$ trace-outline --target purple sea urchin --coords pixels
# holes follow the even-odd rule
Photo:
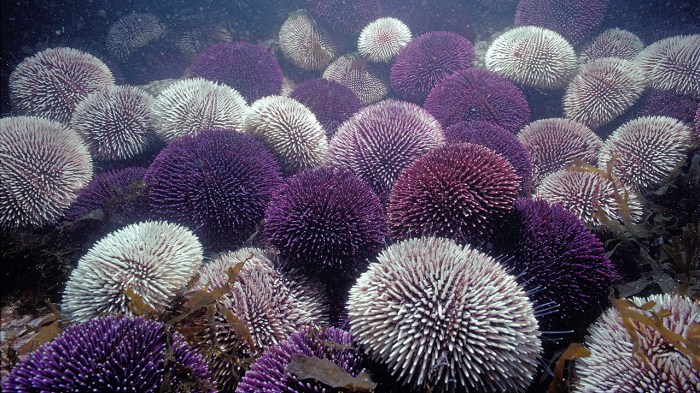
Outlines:
[[[623,183],[639,190],[646,191],[653,190],[681,164],[685,161],[687,152],[691,144],[691,133],[689,128],[679,120],[668,117],[658,116],[650,116],[631,120],[615,130],[605,142],[599,154],[598,161],[599,167],[605,170],[611,160],[612,172]]]
[[[106,43],[107,49],[111,56],[117,60],[124,61],[135,51],[147,45],[151,42],[160,38],[165,33],[165,27],[155,15],[144,13],[132,13],[121,17],[111,26],[108,32]]]
[[[63,124],[42,118],[21,116],[0,119],[0,227],[6,229],[33,227],[54,223],[61,218],[64,213],[75,199],[79,190],[87,184],[92,176],[93,170],[92,160],[87,149],[78,135]]]
[[[199,78],[178,81],[170,85],[158,95],[152,105],[151,114],[156,132],[161,139],[168,142],[182,136],[195,134],[203,129],[212,128],[224,128],[243,131],[243,123],[248,110],[246,102],[239,92],[227,86]]]
[[[598,27],[605,17],[608,0],[596,0],[592,1],[574,0],[519,0],[515,17],[515,26],[521,26],[532,25],[546,28],[556,31],[574,45],[578,45],[591,35]]]
[[[539,333],[532,306],[525,293],[512,277],[491,257],[467,246],[459,246],[451,240],[427,237],[402,241],[386,248],[351,289],[348,303],[351,331],[362,348],[376,360],[387,365],[392,375],[406,385],[418,388],[429,386],[435,391],[523,391],[530,383],[537,366],[540,350]]]
[[[268,96],[255,101],[251,106],[245,121],[245,131],[264,143],[275,156],[285,174],[292,174],[304,170],[322,165],[325,161],[328,145],[328,141],[325,131],[312,112],[305,106],[292,98],[280,96]]]
[[[386,233],[386,227],[383,208],[381,202],[368,185],[358,178],[351,171],[328,168],[320,168],[296,175],[276,191],[269,204],[265,216],[265,234],[272,245],[280,251],[280,256],[301,270],[314,271],[325,268],[346,270],[358,264],[363,266],[367,258],[372,256],[382,247]]]
[[[523,92],[510,81],[491,71],[476,68],[458,72],[436,84],[425,101],[424,108],[434,116],[445,127],[466,120],[479,120],[491,122],[515,133],[528,123],[530,115],[529,107]]]
[[[546,176],[578,161],[583,161],[594,165],[603,142],[591,129],[573,120],[558,118],[535,120],[522,129],[518,134],[518,138],[522,144],[529,152],[532,160],[533,170],[533,185],[538,186],[542,179]]]
[[[700,98],[700,34],[685,36],[676,36],[663,39],[653,43],[640,52],[634,60],[644,75],[645,80],[652,88],[663,90],[672,90],[678,94],[691,96],[697,99]]]
[[[411,39],[411,33],[409,28],[401,21],[395,18],[385,17],[376,20],[364,27],[359,36],[358,41],[358,51],[363,57],[372,62],[389,62],[395,58]]]
[[[397,57],[391,69],[391,88],[398,97],[409,102],[422,103],[434,86],[448,76],[456,72],[470,68],[475,56],[472,44],[466,39],[458,34],[447,32],[430,32],[413,39]]]
[[[572,46],[560,35],[554,31],[534,26],[524,26],[512,29],[499,36],[489,47],[486,53],[485,60],[486,68],[520,84],[542,89],[557,89],[565,87],[575,72],[577,65],[576,55]]]
[[[387,209],[388,220],[391,238],[404,239],[423,236],[436,236],[449,238],[460,243],[478,244],[486,240],[496,226],[500,224],[500,219],[511,209],[520,189],[520,180],[512,166],[506,159],[484,146],[467,143],[447,145],[428,152],[408,167],[396,181],[391,193]]]
[[[141,89],[130,86],[113,86],[107,89],[98,91],[89,95],[76,106],[70,121],[70,127],[82,137],[94,158],[100,160],[123,160],[132,158],[145,151],[155,136],[153,132],[152,121],[150,114],[153,97]]]
[[[264,216],[264,211],[273,192],[281,182],[279,166],[265,146],[248,135],[230,130],[204,130],[195,136],[186,136],[172,142],[163,149],[146,172],[145,179],[149,187],[149,204],[153,212],[168,219],[184,223],[192,228],[197,228],[209,246],[228,248],[238,246],[254,232],[258,223]]]
[[[301,380],[287,371],[287,367],[292,361],[294,355],[301,355],[330,361],[344,370],[351,376],[355,377],[362,371],[361,364],[362,358],[352,346],[352,335],[348,332],[331,327],[320,330],[304,329],[292,335],[285,341],[269,349],[259,358],[255,362],[246,373],[237,388],[235,393],[278,392],[300,393],[305,392],[325,392],[329,388],[320,382]]]
[[[329,137],[333,135],[338,127],[346,120],[355,113],[361,109],[362,105],[358,97],[350,88],[337,82],[325,79],[310,79],[296,85],[289,97],[294,99],[307,107],[315,114],[317,119],[321,124]]]
[[[279,34],[279,43],[282,53],[295,65],[304,70],[315,70],[319,71],[325,69],[341,52],[341,48],[340,44],[324,27],[320,25],[304,11],[300,10],[291,14],[281,26]]]
[[[328,162],[335,166],[349,169],[370,185],[382,200],[386,200],[393,184],[403,170],[419,157],[432,149],[444,144],[444,135],[440,124],[424,109],[414,104],[393,100],[386,100],[362,109],[341,126],[331,140],[328,153]]]
[[[67,124],[74,109],[80,101],[91,93],[114,85],[114,78],[108,67],[99,59],[91,55],[72,48],[59,47],[45,50],[23,60],[11,73],[9,83],[10,97],[13,107],[19,114],[43,117]]]
[[[607,57],[613,57],[631,60],[644,48],[644,45],[639,37],[629,31],[616,28],[612,28],[604,31],[600,34],[582,50],[579,59],[582,64],[595,59]]]
[[[77,322],[87,321],[104,313],[134,315],[128,306],[129,299],[125,294],[125,290],[130,289],[142,298],[144,302],[158,311],[162,311],[172,299],[177,291],[189,281],[202,261],[202,247],[196,236],[188,230],[178,225],[165,222],[147,221],[131,225],[109,234],[94,245],[80,260],[77,267],[72,272],[64,292],[61,311],[72,321]]]
[[[355,92],[363,105],[367,105],[378,101],[384,98],[388,93],[388,88],[386,83],[381,76],[368,65],[366,60],[353,54],[347,54],[337,59],[327,67],[323,74],[323,78],[338,82],[348,87]]]
[[[595,129],[610,122],[629,108],[636,102],[644,89],[644,79],[640,68],[630,61],[611,57],[592,60],[581,67],[578,74],[570,82],[563,99],[563,105],[566,117]]]
[[[695,112],[696,104],[693,100],[673,92],[674,91],[647,89],[651,91],[643,95],[636,110],[627,112],[631,119],[646,116],[662,116],[671,117],[680,120],[686,124],[692,124]]]
[[[198,77],[225,84],[241,93],[249,103],[266,96],[280,93],[283,80],[282,72],[276,59],[263,47],[244,42],[235,43],[219,43],[208,48],[198,55],[190,67],[190,77]]]
[[[359,0],[350,2],[342,0],[307,0],[311,9],[315,15],[343,33],[353,35],[359,33],[364,26],[376,19],[381,15],[381,6],[379,0]]]
[[[687,392],[700,391],[700,372],[692,363],[697,360],[680,352],[656,327],[643,325],[634,320],[630,320],[637,337],[633,340],[617,308],[609,308],[589,330],[589,335],[586,339],[586,346],[591,350],[591,355],[577,360],[575,365],[577,379],[573,385],[575,393],[590,393],[606,391],[625,392],[643,391],[648,392]],[[697,302],[687,297],[676,295],[664,294],[650,296],[646,298],[635,297],[630,300],[638,307],[651,302],[655,303],[650,310],[643,311],[639,310],[633,311],[649,317],[652,311],[658,314],[663,310],[668,310],[668,315],[661,318],[663,327],[684,340],[691,341],[691,329],[700,323],[700,307]]]
[[[23,392],[56,391],[106,392],[132,392],[155,393],[163,391],[165,385],[174,388],[186,383],[197,386],[193,392],[214,392],[209,371],[203,359],[184,339],[180,334],[170,331],[160,323],[143,319],[120,318],[110,315],[73,326],[53,340],[31,353],[28,358],[15,366],[8,377],[2,380],[3,391]]]

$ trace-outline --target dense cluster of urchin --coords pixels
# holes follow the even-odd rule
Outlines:
[[[324,27],[319,24],[303,10],[299,10],[290,14],[286,21],[282,25],[279,32],[279,43],[282,53],[296,66],[305,70],[315,70],[319,71],[324,69],[340,54],[341,46],[337,39]]]
[[[641,70],[647,84],[654,88],[664,90],[671,90],[679,94],[691,96],[697,99],[700,98],[700,34],[684,36],[675,36],[656,41],[640,52],[634,60]]]
[[[362,105],[356,94],[348,87],[338,82],[321,78],[307,80],[295,86],[289,97],[296,100],[307,107],[315,114],[317,119],[321,124],[329,137],[333,135],[339,126],[352,115],[361,109]]]
[[[23,60],[13,71],[10,76],[9,83],[10,100],[13,108],[18,114],[43,117],[67,124],[74,109],[80,101],[91,93],[114,85],[114,78],[108,67],[99,59],[91,55],[72,48],[59,47],[45,50]]]
[[[37,117],[21,116],[0,119],[0,228],[7,229],[29,227],[37,227],[57,222],[76,198],[78,191],[90,181],[93,173],[93,164],[89,152],[80,137],[73,131],[61,123]]]
[[[153,97],[142,89],[130,86],[114,86],[92,93],[84,99],[76,106],[70,121],[70,127],[82,137],[94,158],[105,161],[130,159],[144,152],[155,137],[150,114]]]
[[[115,314],[134,315],[128,305],[130,300],[124,292],[129,288],[148,305],[159,311],[163,311],[179,289],[189,281],[202,261],[202,247],[196,236],[187,229],[173,223],[146,221],[131,225],[111,233],[99,241],[79,260],[78,265],[72,272],[63,294],[62,311],[72,322],[84,322],[105,313]]]
[[[237,388],[236,393],[278,392],[299,393],[313,393],[330,391],[327,386],[318,381],[302,380],[287,371],[287,366],[293,362],[294,355],[301,355],[329,361],[338,366],[352,377],[356,377],[362,370],[361,366],[362,358],[353,346],[351,332],[329,327],[321,330],[306,328],[292,335],[285,341],[269,349],[259,357],[246,373]]]
[[[509,30],[497,38],[488,48],[485,58],[485,65],[490,70],[523,85],[543,89],[558,89],[566,86],[578,66],[575,52],[572,46],[560,35],[554,31],[534,26],[524,26]]]
[[[201,355],[188,344],[180,334],[171,331],[161,323],[138,318],[108,316],[75,325],[47,344],[37,349],[14,367],[8,377],[2,380],[2,391],[23,392],[43,392],[56,391],[117,393],[122,392],[155,393],[171,389],[179,391],[189,384],[190,391],[202,393],[215,391],[209,371]]]
[[[354,115],[341,126],[331,140],[328,155],[328,162],[336,166],[349,169],[370,185],[381,199],[386,200],[395,180],[412,162],[428,151],[444,144],[444,135],[440,124],[424,109],[414,104],[393,100],[387,100],[364,108]]]
[[[122,61],[126,60],[133,52],[147,45],[151,42],[160,38],[165,32],[166,28],[155,15],[146,13],[134,13],[124,15],[112,24],[107,34],[106,45],[108,51],[113,58]]]
[[[599,154],[598,161],[599,167],[604,170],[611,164],[612,172],[623,183],[640,190],[648,191],[654,189],[685,161],[687,152],[691,144],[691,129],[677,119],[661,116],[645,116],[627,122],[614,131],[605,142]]]
[[[459,143],[440,147],[425,154],[408,167],[396,181],[391,193],[387,209],[390,236],[395,239],[404,239],[422,236],[438,236],[452,239],[460,243],[479,244],[487,239],[495,227],[500,224],[500,219],[510,210],[520,191],[520,180],[512,166],[506,159],[486,147],[469,143]]]
[[[538,327],[530,301],[524,291],[499,263],[489,256],[467,246],[461,246],[448,239],[427,237],[399,242],[385,249],[351,289],[348,304],[351,330],[356,340],[372,358],[386,365],[394,377],[406,385],[422,389],[428,386],[434,391],[478,391],[483,392],[522,391],[531,383],[541,349]]]
[[[630,31],[614,28],[605,30],[601,33],[581,51],[579,59],[582,64],[595,59],[607,57],[613,57],[631,60],[644,48],[644,45],[639,37]]]
[[[658,314],[667,309],[669,315],[661,317],[663,327],[644,325],[634,320],[624,321],[618,310],[614,308],[608,309],[589,330],[589,335],[586,339],[586,345],[591,352],[591,356],[577,359],[575,369],[577,379],[573,385],[573,391],[579,393],[593,393],[606,391],[625,392],[700,392],[700,372],[695,364],[696,360],[673,347],[677,344],[669,341],[669,335],[661,335],[660,328],[667,329],[671,335],[677,335],[681,341],[692,342],[692,329],[700,323],[700,305],[690,298],[678,295],[664,294],[645,297],[635,297],[631,300],[638,308],[650,302],[655,302],[651,309],[644,311],[631,309],[649,318],[652,311]],[[634,341],[627,330],[627,322],[631,323],[637,337]]]
[[[203,129],[214,128],[224,128],[242,131],[244,121],[248,108],[245,100],[239,92],[227,86],[201,78],[181,80],[170,85],[157,96],[152,105],[151,114],[156,133],[164,141],[168,142],[184,135],[193,135]]]
[[[348,87],[355,92],[363,105],[367,105],[378,101],[384,98],[388,93],[388,86],[380,74],[370,67],[366,60],[358,55],[352,54],[347,54],[337,59],[327,67],[323,74],[323,78],[338,82]]]
[[[376,20],[365,26],[358,38],[358,51],[363,57],[372,62],[389,62],[394,59],[409,42],[411,39],[411,34],[410,30],[406,24],[396,18],[384,17]]]

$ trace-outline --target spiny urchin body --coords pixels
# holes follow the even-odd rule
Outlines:
[[[518,138],[530,154],[533,166],[532,185],[537,186],[542,180],[546,176],[578,161],[582,161],[594,165],[603,142],[590,128],[572,120],[560,118],[539,119],[529,124],[518,133]]]
[[[264,228],[266,236],[274,247],[279,250],[280,256],[298,269],[318,273],[321,269],[346,270],[359,266],[364,266],[367,258],[373,256],[382,247],[386,233],[386,227],[383,208],[381,202],[368,185],[346,169],[320,168],[298,174],[290,179],[274,193],[266,211]]]
[[[265,96],[280,93],[283,80],[283,75],[277,60],[263,47],[245,42],[231,43],[225,42],[210,46],[197,56],[190,67],[189,75],[196,78],[198,77],[225,84],[239,92],[249,103]]]
[[[644,78],[647,84],[656,89],[665,90],[671,90],[679,94],[700,98],[700,34],[684,36],[675,36],[656,41],[640,52],[634,60],[644,74]]]
[[[92,93],[80,102],[76,107],[71,118],[70,127],[80,135],[87,145],[93,157],[98,160],[123,160],[132,158],[144,152],[152,141],[154,135],[150,113],[153,97],[142,89],[130,86],[113,86],[107,89]]]
[[[629,108],[637,101],[645,87],[644,77],[640,69],[635,63],[622,59],[609,57],[592,60],[581,67],[578,74],[570,82],[563,99],[563,107],[567,117],[595,129],[610,122]]]
[[[99,59],[91,55],[72,48],[59,47],[45,50],[23,60],[13,71],[10,76],[9,83],[10,99],[14,110],[23,115],[44,117],[67,124],[74,109],[80,101],[91,93],[114,85],[114,78],[108,67]]]
[[[356,94],[348,87],[338,82],[320,78],[307,80],[296,85],[289,96],[307,107],[315,114],[317,119],[321,124],[330,138],[342,123],[349,118],[355,113],[361,109],[362,105]]]
[[[0,228],[7,229],[40,226],[53,223],[60,219],[71,204],[75,201],[78,191],[90,181],[93,173],[92,159],[84,143],[76,133],[64,125],[54,121],[36,117],[19,116],[0,119]]]
[[[576,55],[572,46],[560,35],[554,31],[534,26],[523,26],[509,30],[497,38],[489,47],[486,53],[485,60],[486,68],[523,85],[543,89],[559,89],[565,87],[575,72],[577,65]]]
[[[650,116],[631,120],[615,130],[605,142],[599,154],[598,161],[599,167],[605,170],[612,159],[612,172],[620,181],[636,189],[646,191],[653,190],[681,164],[685,161],[687,152],[691,144],[691,133],[689,128],[677,119],[661,116]]]
[[[522,26],[533,25],[553,30],[565,37],[572,45],[577,45],[587,39],[598,27],[603,20],[606,14],[608,0],[519,0],[515,17],[515,26]]]
[[[348,87],[355,92],[363,105],[367,105],[378,101],[384,98],[388,93],[388,87],[382,76],[366,63],[368,62],[359,56],[352,54],[347,54],[337,59],[327,67],[323,74],[323,78],[338,82]]]
[[[308,0],[309,5],[313,13],[329,25],[343,33],[353,35],[358,34],[364,26],[376,19],[381,15],[381,5],[379,0],[358,0],[354,1],[334,0]]]
[[[536,191],[536,195],[552,203],[558,203],[574,214],[591,229],[602,229],[606,227],[606,220],[611,220],[618,223],[637,224],[642,220],[642,204],[635,192],[604,177],[599,173],[580,171],[570,171],[562,169],[543,178]],[[623,211],[628,214],[627,218],[623,216]]]
[[[444,135],[440,124],[424,109],[414,104],[393,100],[386,100],[362,109],[341,126],[331,140],[328,155],[329,164],[349,169],[370,185],[382,200],[387,200],[394,182],[405,168],[422,155],[435,148],[444,144]]]
[[[635,351],[635,343],[629,333],[618,310],[610,307],[589,330],[589,335],[586,339],[586,344],[592,355],[577,360],[575,367],[577,379],[573,385],[573,391],[579,393],[590,393],[608,391],[627,393],[642,391],[646,392],[675,393],[700,391],[700,371],[693,364],[694,359],[674,348],[674,344],[668,341],[668,336],[661,336],[658,327],[643,325],[634,320],[629,321],[636,332],[640,352]],[[655,303],[649,311],[632,310],[649,318],[651,310],[658,314],[663,310],[668,310],[670,314],[662,318],[663,327],[684,340],[692,341],[691,329],[700,323],[700,307],[696,301],[680,295],[664,294],[645,297],[633,297],[630,301],[640,308],[648,302]],[[644,354],[648,363],[641,357],[640,353]]]
[[[203,129],[212,128],[224,128],[242,131],[244,121],[248,108],[245,100],[239,92],[227,86],[201,78],[182,80],[171,84],[157,96],[153,103],[151,113],[157,135],[164,141],[168,142],[184,135],[193,135]]]
[[[204,130],[195,136],[186,136],[172,142],[161,151],[147,171],[144,177],[149,187],[149,205],[152,212],[159,216],[196,228],[207,245],[217,248],[226,248],[238,246],[254,233],[274,190],[281,184],[281,176],[278,164],[263,144],[248,135],[231,130]]]
[[[428,152],[408,167],[395,182],[387,209],[388,220],[391,238],[404,239],[422,236],[437,236],[449,238],[460,243],[479,244],[487,239],[495,227],[501,224],[500,219],[510,210],[520,190],[520,180],[512,166],[506,159],[484,146],[467,143],[459,143],[444,146]]]
[[[324,27],[319,24],[310,16],[305,11],[301,10],[291,14],[281,26],[279,34],[279,43],[282,53],[295,65],[304,70],[314,70],[319,71],[325,69],[341,52],[341,46],[337,39]]]
[[[434,391],[477,391],[481,392],[522,391],[530,384],[537,366],[540,349],[539,331],[532,306],[525,293],[512,276],[491,257],[467,246],[461,246],[448,239],[427,237],[407,240],[391,245],[381,253],[351,289],[348,304],[351,330],[356,340],[373,359],[387,365],[393,376],[404,384],[421,390],[427,386]]]
[[[328,147],[328,140],[325,131],[310,109],[292,98],[280,96],[267,96],[252,103],[246,119],[244,128],[246,132],[264,143],[275,156],[285,174],[291,174],[322,165],[325,161]]]
[[[108,32],[106,43],[107,49],[111,56],[117,60],[124,61],[134,52],[147,45],[151,42],[160,38],[165,32],[165,27],[155,15],[146,13],[133,13],[123,16],[113,23]]]
[[[188,344],[182,335],[172,331],[161,323],[140,318],[134,319],[123,317],[108,316],[75,325],[45,345],[32,352],[27,359],[15,365],[8,377],[2,380],[3,391],[23,392],[56,391],[117,393],[123,392],[158,393],[168,386],[174,388],[187,383],[197,387],[194,392],[215,392],[210,373],[201,355]]]
[[[674,118],[680,120],[684,123],[690,125],[693,121],[697,104],[691,99],[668,90],[662,90],[648,89],[640,100],[635,111],[629,110],[633,113],[628,113],[630,119],[645,116],[665,116]]]
[[[79,260],[78,265],[72,272],[63,294],[62,311],[72,322],[85,322],[104,313],[134,315],[128,305],[130,300],[124,292],[129,288],[148,305],[159,311],[163,311],[175,295],[177,291],[189,281],[202,261],[202,247],[198,239],[190,230],[175,224],[164,222],[145,221],[137,224],[133,224],[111,233],[99,241]]]
[[[510,81],[491,71],[475,68],[455,73],[435,85],[425,101],[424,108],[434,116],[445,127],[466,120],[480,120],[494,123],[510,131],[516,133],[529,122],[530,112],[526,98],[522,91]]]
[[[520,178],[521,190],[524,194],[529,194],[531,190],[532,174],[532,160],[529,153],[514,134],[503,128],[495,124],[481,121],[463,121],[455,124],[445,129],[445,138],[447,143],[472,143],[485,146],[508,160],[513,167]]]
[[[475,56],[472,44],[465,38],[457,34],[449,32],[430,32],[419,36],[412,40],[397,57],[391,69],[391,88],[398,97],[404,100],[417,103],[422,103],[436,84],[455,72],[470,68]]]
[[[601,33],[581,51],[579,59],[582,64],[595,59],[607,57],[613,57],[631,60],[644,48],[644,45],[639,37],[633,33],[629,31],[616,28],[610,28]]]
[[[288,365],[292,363],[294,355],[301,355],[330,361],[341,368],[352,377],[356,377],[362,370],[361,364],[362,357],[353,346],[351,332],[329,327],[321,330],[306,328],[292,335],[285,341],[269,349],[259,358],[255,362],[246,373],[237,388],[236,393],[276,392],[305,393],[330,391],[329,387],[320,382],[309,380],[301,380],[292,374],[286,371]]]
[[[372,62],[389,62],[395,58],[411,39],[411,33],[409,28],[401,21],[395,18],[385,17],[376,20],[364,27],[358,38],[358,51],[363,57]]]

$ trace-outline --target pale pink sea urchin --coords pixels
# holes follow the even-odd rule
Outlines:
[[[348,87],[355,92],[363,105],[367,105],[378,101],[384,98],[388,93],[388,87],[386,81],[369,65],[365,59],[357,55],[351,54],[347,54],[338,58],[327,67],[323,74],[323,78],[338,82]]]
[[[367,25],[361,32],[358,39],[358,51],[363,57],[372,62],[389,62],[395,58],[411,39],[411,32],[407,25],[398,19],[389,17],[384,17],[376,20]]]
[[[700,98],[700,34],[685,36],[675,36],[663,39],[653,43],[640,52],[634,60],[643,72],[646,82],[653,88],[664,90],[672,90],[678,94],[690,96],[696,99]]]
[[[133,52],[162,37],[165,32],[165,27],[155,15],[146,13],[134,13],[123,16],[114,23],[113,23],[108,32],[106,46],[111,56],[118,60],[123,61],[127,59]]]
[[[319,24],[309,15],[305,11],[301,10],[291,13],[282,25],[279,32],[279,43],[282,53],[295,65],[304,70],[323,70],[340,54],[341,46],[337,39],[324,27]]]
[[[605,30],[601,33],[581,51],[579,59],[582,64],[592,60],[605,57],[614,57],[631,60],[644,48],[644,45],[639,37],[630,31],[615,28]]]

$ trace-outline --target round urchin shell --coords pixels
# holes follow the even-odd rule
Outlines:
[[[485,62],[486,68],[520,84],[541,89],[557,89],[565,87],[574,74],[578,64],[573,47],[560,35],[554,31],[534,26],[525,26],[512,29],[499,36],[489,47],[485,56]]]
[[[149,204],[152,212],[167,219],[184,223],[192,228],[196,228],[209,246],[227,248],[239,245],[254,233],[259,222],[263,219],[265,209],[274,191],[282,182],[279,167],[272,155],[263,144],[248,135],[230,130],[204,130],[195,136],[186,136],[172,142],[162,150],[146,172],[144,177],[149,187]]]
[[[321,269],[326,268],[347,270],[358,265],[363,266],[367,258],[374,256],[383,246],[386,233],[386,227],[382,203],[368,185],[348,170],[329,168],[320,168],[298,174],[290,179],[274,193],[266,211],[264,228],[266,237],[273,246],[278,249],[282,258],[301,270],[317,272]]]
[[[242,131],[244,122],[248,109],[245,99],[239,92],[229,87],[201,78],[182,80],[171,84],[157,96],[152,105],[151,114],[157,135],[163,140],[168,142],[182,136],[195,134],[203,129],[212,128],[224,128]]]
[[[521,90],[512,82],[493,72],[483,69],[469,69],[464,71],[460,71],[444,79],[433,87],[424,104],[424,108],[429,112],[445,127],[467,120],[479,120],[494,123],[510,131],[515,134],[529,122],[530,112],[525,96]]]
[[[624,124],[614,131],[605,142],[598,156],[598,166],[604,170],[608,167],[608,162],[612,160],[612,173],[623,183],[641,191],[649,191],[655,189],[681,164],[685,161],[687,152],[691,144],[691,133],[689,128],[677,119],[661,116],[648,116],[632,120]]]
[[[71,118],[70,127],[82,137],[93,157],[98,160],[123,160],[132,158],[144,152],[148,147],[155,136],[153,132],[152,121],[150,114],[153,97],[140,88],[129,86],[113,86],[107,89],[94,92],[81,101],[76,107]]]
[[[608,258],[601,242],[574,214],[557,204],[551,204],[544,200],[521,199],[515,202],[513,213],[506,218],[508,225],[503,226],[499,232],[497,241],[500,253],[513,256],[502,263],[518,276],[518,280],[529,293],[533,302],[538,309],[558,307],[558,312],[537,316],[542,331],[576,330],[586,325],[607,302],[610,286],[618,277],[613,264]]]
[[[172,332],[161,323],[140,318],[134,319],[124,317],[106,316],[73,326],[45,345],[32,352],[29,357],[15,366],[7,378],[2,381],[2,391],[25,392],[51,391],[92,392],[131,392],[158,393],[167,384],[173,387],[183,384],[195,384],[199,387],[193,392],[214,392],[209,371],[201,355],[191,347],[179,333]]]
[[[590,128],[572,120],[560,118],[549,118],[535,121],[529,124],[518,133],[518,138],[531,156],[533,167],[532,181],[534,186],[538,186],[544,177],[578,161],[582,161],[594,165],[603,142]]]
[[[369,23],[378,18],[381,14],[381,6],[379,0],[358,0],[354,1],[336,0],[308,0],[309,5],[313,13],[318,17],[325,21],[328,25],[333,27],[346,34],[354,35],[360,33],[361,29]]]
[[[310,79],[296,85],[289,96],[307,107],[315,114],[317,119],[321,124],[329,137],[333,135],[338,127],[355,113],[361,109],[362,105],[358,97],[350,88],[337,82],[325,79]]]
[[[310,109],[292,98],[280,96],[268,96],[254,102],[251,106],[245,121],[245,131],[263,142],[275,156],[285,174],[291,174],[322,165],[325,161],[328,145],[328,141],[325,131]]]
[[[595,129],[610,122],[629,108],[637,101],[645,87],[644,79],[640,68],[632,62],[627,60],[609,57],[592,60],[581,67],[578,74],[570,82],[563,99],[563,107],[567,117]]]
[[[363,105],[367,105],[378,101],[384,98],[388,93],[388,89],[387,84],[379,74],[369,67],[366,60],[354,54],[347,54],[337,59],[327,67],[322,76],[323,78],[338,82],[348,87],[355,92]]]
[[[64,292],[61,311],[73,322],[83,322],[105,313],[134,315],[128,306],[129,300],[124,291],[131,288],[144,302],[158,311],[162,311],[174,297],[177,291],[189,281],[202,261],[202,247],[196,236],[187,229],[173,223],[147,221],[127,226],[106,236],[99,241],[79,260],[78,265],[72,272]]]
[[[219,309],[232,312],[248,330],[254,346],[252,349],[245,339],[234,330],[224,315],[216,312],[214,330],[205,332],[200,343],[207,347],[212,345],[229,356],[219,356],[214,352],[209,351],[208,362],[221,391],[232,391],[238,381],[236,375],[241,371],[240,366],[230,359],[256,357],[272,346],[278,344],[300,329],[305,327],[318,325],[324,322],[326,310],[317,289],[299,277],[292,275],[286,275],[276,269],[266,253],[258,248],[243,248],[236,251],[221,255],[199,269],[199,277],[192,289],[212,291],[227,286],[231,289],[217,300]],[[230,283],[228,270],[244,261],[234,283]]]
[[[447,143],[471,143],[484,146],[507,159],[513,167],[521,180],[521,191],[524,193],[529,193],[531,188],[532,176],[532,161],[529,153],[514,134],[503,128],[492,123],[480,121],[463,121],[455,124],[445,129],[445,137]]]
[[[558,203],[574,214],[590,228],[595,230],[606,228],[606,222],[600,218],[601,214],[606,220],[611,220],[620,224],[625,223],[636,224],[641,221],[643,213],[642,204],[635,192],[596,173],[579,171],[569,171],[563,169],[545,176],[536,191],[536,195],[552,203]],[[627,211],[628,217],[623,217],[622,206]]]
[[[595,59],[607,57],[613,57],[631,60],[644,48],[644,45],[639,37],[633,33],[629,31],[616,28],[612,28],[604,31],[582,50],[579,59],[582,64]]]
[[[460,243],[478,244],[486,240],[502,218],[511,210],[520,190],[520,180],[512,166],[506,159],[484,146],[467,143],[447,145],[428,152],[410,165],[396,181],[392,190],[387,209],[390,236],[395,239],[403,239],[422,236],[437,236],[449,238]]]
[[[132,13],[122,17],[114,23],[113,23],[108,32],[106,43],[107,50],[113,58],[123,61],[127,59],[133,52],[160,38],[165,33],[165,27],[155,15],[144,13]]]
[[[449,32],[430,32],[419,36],[412,40],[397,57],[391,69],[391,87],[395,95],[404,100],[417,103],[422,103],[436,84],[455,72],[470,68],[475,57],[474,48],[468,40],[457,34]]]
[[[81,189],[75,201],[66,212],[64,220],[68,222],[75,221],[87,216],[97,209],[101,209],[105,216],[105,220],[110,220],[116,218],[120,221],[127,221],[139,215],[145,211],[147,186],[143,179],[146,168],[130,167],[122,169],[105,172],[94,177],[85,187]]]
[[[325,392],[329,387],[317,381],[301,380],[286,371],[288,365],[292,363],[294,355],[300,355],[329,361],[343,369],[352,377],[356,377],[362,370],[361,364],[362,358],[353,347],[351,332],[329,327],[321,330],[309,329],[304,329],[292,335],[285,341],[269,349],[253,363],[237,387],[236,393],[255,393],[264,391],[297,393],[308,392]]]
[[[586,393],[609,391],[628,393],[641,391],[650,392],[692,392],[700,391],[700,371],[693,366],[693,359],[674,348],[674,344],[660,334],[658,328],[641,324],[634,320],[629,321],[635,330],[639,347],[638,352],[618,310],[610,307],[590,329],[585,343],[591,352],[590,356],[578,359],[575,366],[577,379],[573,385],[575,392]],[[662,318],[663,327],[684,340],[692,341],[691,330],[694,325],[700,324],[700,307],[697,302],[687,297],[668,294],[650,296],[646,298],[636,297],[630,299],[638,308],[650,302],[655,303],[649,311],[632,310],[647,317],[651,316],[650,310],[658,314],[663,310],[668,310],[670,315]],[[640,356],[640,352],[645,355],[648,363]]]
[[[325,69],[340,53],[341,47],[339,43],[324,27],[320,25],[304,11],[300,10],[291,14],[282,25],[279,32],[279,44],[282,52],[293,64],[302,69],[319,71]]]
[[[205,50],[196,57],[190,68],[190,77],[198,77],[225,84],[241,93],[246,100],[251,102],[266,96],[280,93],[283,81],[283,75],[277,60],[263,47],[244,42],[230,43],[225,42],[213,45]]]
[[[392,375],[406,385],[418,388],[429,386],[435,391],[477,391],[481,392],[522,391],[530,384],[536,369],[541,348],[538,327],[531,304],[523,290],[509,274],[491,257],[467,246],[461,246],[448,239],[427,237],[407,240],[392,245],[383,251],[351,289],[348,302],[351,331],[359,344],[375,360],[387,365]]]
[[[65,123],[69,121],[72,113],[77,104],[91,93],[114,85],[114,78],[108,67],[99,59],[91,55],[72,48],[59,47],[45,50],[23,60],[11,73],[9,81],[10,99],[14,110],[23,115],[38,116]]]
[[[671,90],[679,94],[691,96],[697,99],[700,98],[700,34],[685,36],[674,36],[654,42],[639,53],[635,59],[635,63],[639,66],[644,75],[645,80],[652,88],[663,90]]]
[[[358,51],[363,57],[372,62],[389,62],[396,57],[399,53],[408,43],[411,39],[411,31],[403,22],[395,18],[385,17],[376,20],[364,27],[359,36],[358,41]]]
[[[550,29],[557,32],[566,38],[572,45],[577,45],[593,34],[605,17],[608,0],[519,0],[515,17],[515,26],[521,26],[532,25]]]
[[[93,165],[89,152],[78,135],[63,124],[42,118],[20,116],[0,119],[0,227],[7,229],[27,227],[37,227],[53,223],[60,219],[77,196],[78,191],[90,181],[93,173]]]
[[[386,100],[362,109],[341,125],[331,140],[328,153],[328,162],[335,166],[349,169],[371,186],[380,199],[386,200],[394,182],[405,168],[418,158],[429,151],[444,144],[444,135],[440,124],[424,109],[414,104],[393,100]]]

